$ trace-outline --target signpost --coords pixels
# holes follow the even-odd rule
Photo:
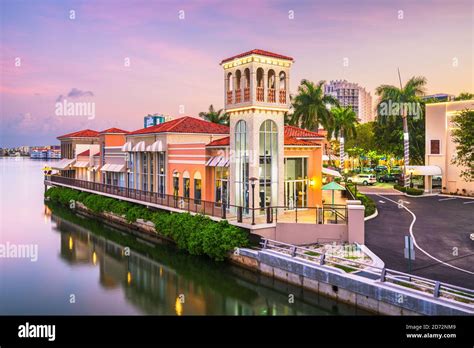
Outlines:
[[[411,272],[411,261],[414,260],[415,260],[415,252],[414,248],[413,239],[410,237],[412,236],[405,236],[405,241],[404,256],[407,260],[408,258],[408,272]]]

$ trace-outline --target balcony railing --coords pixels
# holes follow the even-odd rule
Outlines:
[[[233,91],[227,91],[227,104],[232,104],[233,100]]]
[[[276,99],[275,98],[275,89],[271,88],[269,89],[268,90],[268,97],[267,102],[271,103],[275,103]]]
[[[241,89],[237,89],[235,92],[235,103],[241,103],[241,91],[242,93]]]
[[[264,88],[262,87],[257,87],[256,90],[257,101],[263,102],[264,100]]]
[[[286,90],[280,90],[279,93],[279,103],[282,104],[286,104]]]
[[[247,224],[258,224],[278,222],[326,224],[347,224],[347,207],[344,205],[323,205],[323,207],[301,207],[278,206],[261,208],[257,206],[255,209],[217,202],[205,200],[134,189],[65,177],[57,175],[49,175],[45,177],[45,181],[51,184],[63,185],[116,196],[123,197],[129,200],[151,203],[180,210],[184,212],[191,212]]]
[[[250,88],[244,88],[244,102],[246,102],[250,101]]]

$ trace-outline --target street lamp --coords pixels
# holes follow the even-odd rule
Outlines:
[[[255,177],[250,177],[249,180],[251,184],[252,188],[252,225],[255,225],[255,182],[259,179]]]

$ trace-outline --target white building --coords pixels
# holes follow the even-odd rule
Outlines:
[[[361,123],[369,122],[374,120],[374,115],[372,107],[372,99],[371,94],[362,87],[355,83],[351,83],[345,80],[332,80],[330,83],[325,85],[324,91],[326,95],[330,95],[337,99],[341,105],[345,107],[349,106],[353,109]]]

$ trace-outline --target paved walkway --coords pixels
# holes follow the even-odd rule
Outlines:
[[[401,195],[400,191],[394,189],[393,186],[389,186],[385,184],[384,186],[380,186],[377,184],[373,186],[368,186],[358,185],[357,188],[360,193],[367,194],[376,194],[395,195]]]
[[[446,200],[445,197],[438,196],[411,198],[405,196],[381,195],[370,195],[376,203],[379,214],[376,218],[366,222],[366,245],[370,249],[384,261],[387,267],[404,272],[408,272],[408,260],[404,258],[404,236],[412,234],[418,247],[415,250],[415,259],[412,263],[412,273],[421,276],[469,288],[474,289],[474,242],[469,239],[469,234],[474,232],[474,204],[469,204],[470,200],[458,198]],[[407,209],[399,207],[398,200],[403,200],[403,204]]]

